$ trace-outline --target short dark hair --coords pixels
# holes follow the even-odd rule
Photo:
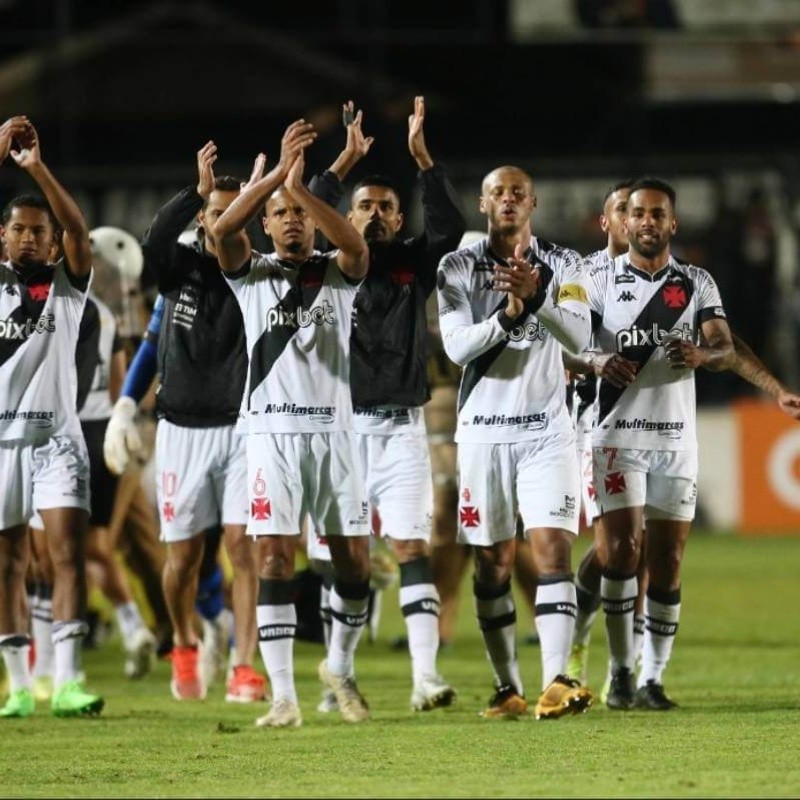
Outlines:
[[[239,192],[242,184],[245,182],[240,178],[228,175],[223,175],[221,176],[215,177],[214,186],[214,191]],[[203,209],[207,208],[208,198],[204,198],[203,203]]]
[[[603,198],[602,205],[604,207],[609,198],[615,193],[623,189],[630,189],[634,182],[633,179],[627,179],[618,182],[609,187]]]
[[[652,189],[664,193],[669,199],[674,211],[676,205],[676,193],[673,187],[666,182],[658,178],[649,176],[643,176],[636,179],[630,186],[630,194],[643,189]]]
[[[3,226],[7,225],[15,208],[35,208],[44,211],[48,216],[55,231],[59,230],[60,226],[47,200],[41,195],[33,193],[28,193],[15,196],[5,206],[0,217]]]
[[[366,177],[361,180],[354,186],[352,195],[362,188],[376,186],[386,188],[392,191],[397,197],[399,203],[401,199],[399,190],[395,182],[387,176],[382,174],[374,174]]]

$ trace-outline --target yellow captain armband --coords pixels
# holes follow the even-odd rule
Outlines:
[[[560,287],[557,298],[557,303],[559,304],[568,300],[574,300],[583,303],[588,304],[588,297],[585,288],[579,284],[569,283],[571,284],[565,284]]]

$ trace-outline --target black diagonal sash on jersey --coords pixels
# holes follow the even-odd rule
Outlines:
[[[693,282],[684,275],[680,275],[680,282],[670,281],[669,277],[662,284],[645,307],[641,311],[631,327],[636,327],[651,330],[655,323],[660,330],[668,331],[672,329],[691,301],[694,289]],[[618,402],[625,389],[615,386],[602,379],[599,394],[599,421],[603,420]],[[620,355],[639,364],[638,372],[640,372],[659,345],[654,340],[651,344],[626,347],[620,351]],[[675,292],[682,287],[685,301],[682,305],[668,304],[664,294],[669,292],[671,286]]]
[[[299,329],[299,325],[274,327],[263,332],[253,347],[250,357],[250,378],[248,390],[248,407],[254,391],[266,378],[291,339]],[[278,304],[285,314],[295,319],[297,312],[301,307],[311,308],[322,287],[325,278],[314,280],[307,285],[301,284],[301,278],[298,274],[298,285],[292,286]],[[300,269],[305,269],[305,264]]]
[[[506,338],[499,342],[466,365],[464,369],[459,395],[458,409],[459,413],[477,384],[484,377],[491,366],[503,351],[510,339]],[[528,258],[535,262],[540,271],[541,280],[540,291],[546,291],[554,274],[551,267],[534,255],[529,254]],[[491,313],[490,317],[499,313],[505,306],[507,302],[505,297]],[[515,322],[515,326],[521,324],[526,318],[529,312],[525,311]]]

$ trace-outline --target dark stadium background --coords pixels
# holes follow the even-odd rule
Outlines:
[[[800,3],[753,3],[682,0],[329,0],[325,2],[115,2],[89,0],[0,0],[0,101],[4,114],[26,113],[40,130],[44,155],[76,193],[92,225],[113,224],[141,235],[162,200],[193,178],[195,150],[210,137],[221,147],[218,171],[244,175],[258,150],[274,159],[285,124],[301,115],[315,122],[321,136],[309,156],[308,175],[331,162],[343,142],[339,105],[351,97],[365,112],[365,131],[377,138],[368,160],[353,173],[387,171],[399,182],[408,201],[410,226],[415,225],[414,174],[405,144],[406,120],[415,93],[427,96],[426,133],[432,152],[446,163],[474,228],[483,226],[475,202],[481,176],[498,163],[518,162],[544,183],[537,232],[586,252],[603,244],[595,219],[605,184],[644,172],[692,182],[693,193],[679,192],[682,254],[715,272],[735,328],[789,383],[800,384],[796,338],[800,303],[795,271],[779,268],[776,253],[780,219],[797,238],[800,198]],[[699,379],[702,400],[725,399],[748,390],[737,378]],[[751,264],[742,232],[752,212],[764,218],[761,261]],[[10,162],[0,169],[0,200],[25,185],[25,179]],[[695,9],[707,9],[699,25]]]

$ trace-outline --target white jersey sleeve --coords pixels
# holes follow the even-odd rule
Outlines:
[[[501,303],[498,307],[488,318],[475,321],[470,296],[470,286],[469,261],[459,252],[446,255],[440,263],[437,281],[437,293],[439,308],[439,324],[445,352],[452,361],[460,366],[464,366],[506,338],[508,331],[501,325],[499,312],[505,305]]]
[[[546,296],[540,308],[535,313],[549,331],[569,352],[578,353],[585,349],[589,343],[591,332],[590,316],[583,268],[577,253],[571,253],[560,261],[547,290]]]

